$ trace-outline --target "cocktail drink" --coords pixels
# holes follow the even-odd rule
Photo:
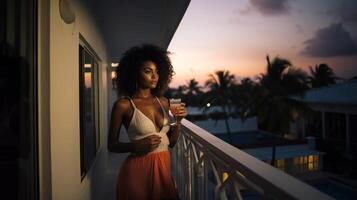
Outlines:
[[[170,106],[169,108],[173,116],[175,117],[176,121],[175,123],[177,124],[177,116],[179,113],[181,105],[181,99],[179,98],[177,99],[170,99]]]

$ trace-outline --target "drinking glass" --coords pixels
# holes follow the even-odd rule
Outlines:
[[[177,116],[179,113],[179,112],[181,105],[181,99],[179,98],[172,98],[174,99],[170,99],[170,106],[169,108],[172,114],[175,118],[175,120],[176,122],[171,125],[176,125],[178,123]]]

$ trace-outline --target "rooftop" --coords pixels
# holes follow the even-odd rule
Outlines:
[[[310,90],[305,93],[305,95],[302,99],[304,102],[316,104],[331,104],[350,105],[357,106],[357,80],[352,80],[341,83],[329,86],[313,89]],[[294,98],[298,99],[302,98],[296,97]]]
[[[259,130],[253,130],[249,131],[245,131],[237,132],[231,134],[232,140],[232,145],[235,146],[240,149],[253,148],[270,147],[274,145],[277,146],[295,145],[298,144],[306,144],[306,141],[297,139],[286,139],[267,132]],[[227,134],[215,134],[215,136],[216,136],[223,140],[227,142],[229,142],[229,135]]]

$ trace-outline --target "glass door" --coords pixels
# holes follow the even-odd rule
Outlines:
[[[36,35],[37,9],[36,0],[0,0],[0,89],[1,93],[0,98],[0,178],[1,183],[0,191],[1,199],[16,199],[27,200],[38,199],[38,172],[37,143],[37,69],[36,58],[37,54],[36,39]]]

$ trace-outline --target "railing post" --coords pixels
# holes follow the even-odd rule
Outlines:
[[[204,174],[204,192],[203,199],[208,199],[208,163],[207,165],[208,161],[208,157],[205,150],[203,150],[204,162],[203,160]]]
[[[196,172],[195,176],[196,178],[196,182],[197,194],[196,199],[205,199],[204,196],[204,161],[204,156],[202,152],[203,151],[198,151],[199,155],[198,156],[199,158],[195,166],[195,170]]]
[[[186,169],[186,175],[188,176],[186,176],[188,180],[187,187],[187,195],[186,195],[188,199],[188,200],[192,200],[192,183],[191,166],[191,159],[190,150],[191,149],[187,148],[184,154],[185,156],[186,165],[185,163]]]

